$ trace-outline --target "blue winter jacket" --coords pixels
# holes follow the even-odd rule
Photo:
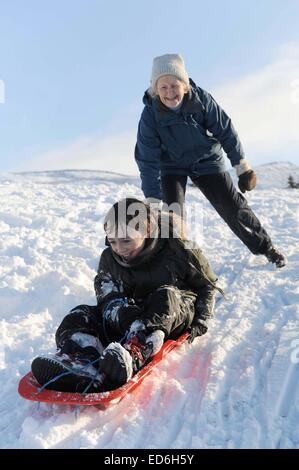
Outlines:
[[[199,87],[190,79],[191,91],[185,95],[180,111],[174,111],[163,105],[159,98],[152,98],[146,91],[143,100],[145,106],[139,123],[137,141],[135,149],[135,158],[139,168],[144,196],[161,199],[160,176],[172,174],[195,176],[222,172],[226,170],[222,149],[223,148],[231,162],[232,166],[239,164],[240,160],[244,158],[244,152],[236,131],[229,117],[209,93]]]

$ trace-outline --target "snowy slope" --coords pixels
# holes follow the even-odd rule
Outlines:
[[[77,418],[72,407],[41,405],[23,400],[17,393],[18,380],[29,370],[31,361],[37,354],[55,350],[54,333],[63,316],[74,306],[81,303],[94,304],[93,279],[103,245],[102,219],[108,207],[116,200],[129,194],[141,196],[138,178],[104,172],[86,171],[47,172],[0,175],[0,448],[7,448],[299,448],[299,357],[299,190],[286,189],[288,174],[299,175],[299,168],[285,162],[260,166],[257,170],[260,185],[247,198],[278,246],[288,255],[289,265],[278,271],[263,258],[252,256],[233,235],[195,188],[189,186],[187,200],[189,206],[199,208],[199,215],[189,231],[196,235],[227,293],[227,300],[218,299],[215,318],[207,335],[172,352],[140,388],[121,402],[105,411],[84,407]]]

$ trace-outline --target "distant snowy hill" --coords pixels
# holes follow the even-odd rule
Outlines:
[[[112,180],[121,184],[130,182],[139,186],[139,175],[127,175],[114,172],[95,170],[73,170],[42,171],[13,173],[0,173],[0,181],[13,179],[18,180],[24,177],[28,178],[32,177],[36,183],[66,183],[87,181],[106,182]],[[288,176],[292,175],[296,181],[299,180],[299,167],[291,162],[273,162],[258,166],[253,169],[257,172],[258,182],[258,189],[275,188],[287,188]],[[230,172],[233,178],[236,179],[234,170],[230,168]]]
[[[258,188],[262,189],[287,188],[288,178],[291,174],[295,180],[299,182],[299,167],[293,163],[287,162],[273,162],[271,163],[265,164],[258,166],[254,168],[257,174]]]
[[[110,172],[74,170],[0,174],[0,448],[7,448],[248,448],[299,448],[299,190],[286,188],[290,173],[299,182],[299,167],[289,163],[273,163],[257,167],[258,187],[245,196],[276,244],[288,257],[290,264],[278,271],[262,257],[250,254],[222,221],[196,188],[189,186],[187,190],[187,204],[194,209],[196,217],[190,220],[189,233],[199,242],[219,277],[219,283],[226,291],[226,300],[218,296],[215,316],[206,335],[173,351],[140,387],[120,403],[104,411],[85,407],[77,418],[74,408],[31,403],[18,396],[17,389],[19,378],[27,372],[35,355],[55,350],[54,334],[63,317],[73,307],[81,303],[95,304],[93,281],[104,244],[102,221],[107,210],[116,200],[128,195],[142,197],[139,178]]]
[[[59,184],[63,183],[86,182],[94,181],[99,183],[102,182],[109,182],[114,181],[120,184],[128,182],[132,182],[136,183],[138,180],[138,175],[134,176],[105,171],[93,170],[73,170],[68,170],[38,171],[26,172],[0,173],[0,181],[8,181],[12,180],[19,181],[24,177],[27,179],[32,178],[35,183],[46,183]]]

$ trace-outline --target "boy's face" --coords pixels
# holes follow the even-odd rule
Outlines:
[[[145,237],[142,236],[142,234],[138,234],[132,238],[128,237],[124,238],[113,238],[108,236],[108,241],[113,251],[123,259],[123,261],[128,262],[132,261],[142,250],[144,246],[145,242]]]
[[[175,77],[170,75],[166,75],[159,78],[156,85],[156,91],[162,103],[169,108],[174,108],[178,106],[182,101],[186,92],[186,86],[179,80]]]

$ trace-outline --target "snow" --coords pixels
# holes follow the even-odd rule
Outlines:
[[[104,248],[103,216],[113,202],[128,195],[142,197],[138,177],[92,171],[57,171],[10,174],[0,174],[0,290],[0,448],[147,448],[299,448],[299,218],[299,190],[286,188],[289,174],[299,181],[299,168],[289,163],[274,163],[257,167],[259,183],[256,190],[247,195],[250,204],[268,230],[277,246],[288,255],[289,264],[279,271],[262,257],[252,256],[231,232],[194,187],[188,187],[187,204],[200,207],[199,217],[191,228],[220,279],[220,284],[226,291],[226,300],[218,296],[215,309],[216,313],[207,334],[190,345],[185,344],[170,353],[140,387],[122,401],[103,411],[93,407],[82,407],[79,416],[73,407],[32,403],[23,399],[17,393],[18,380],[29,370],[32,359],[38,355],[55,351],[54,334],[63,317],[72,308],[80,304],[96,304],[93,281],[101,252]]]

